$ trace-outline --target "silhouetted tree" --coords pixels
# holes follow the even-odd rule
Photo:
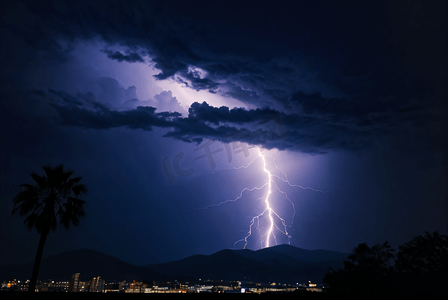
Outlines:
[[[85,216],[84,207],[85,201],[79,199],[80,195],[88,193],[85,185],[81,183],[82,177],[71,178],[74,172],[64,170],[63,164],[55,167],[47,166],[42,166],[45,173],[42,177],[32,172],[30,174],[33,180],[33,184],[22,184],[20,191],[13,200],[14,206],[12,214],[17,212],[22,216],[26,216],[24,223],[29,230],[36,229],[40,235],[40,238],[28,291],[34,293],[37,280],[38,273],[46,238],[49,232],[57,228],[58,223],[63,225],[67,230],[71,224],[78,227],[80,218]]]
[[[376,245],[371,248],[366,244],[359,244],[344,263],[344,268],[336,271],[331,271],[325,275],[324,280],[330,287],[330,291],[347,294],[351,293],[370,294],[389,294],[406,298],[427,299],[448,299],[448,291],[445,287],[448,280],[448,236],[435,232],[431,234],[426,232],[424,236],[418,236],[403,245],[399,245],[399,251],[395,257],[391,248],[387,242],[381,245]]]
[[[414,237],[411,241],[399,246],[395,267],[396,271],[396,284],[401,293],[427,299],[448,299],[448,289],[446,288],[448,280],[448,236],[435,231],[433,234],[426,232],[424,236],[420,236]]]
[[[429,273],[433,273],[443,269],[446,270],[448,266],[448,236],[441,234],[437,231],[433,233],[426,232],[424,236],[420,236],[414,237],[411,241],[399,246],[399,252],[397,253],[396,266],[397,271],[404,273],[412,273],[420,275],[424,275]]]
[[[370,247],[365,243],[360,244],[354,248],[352,253],[344,263],[344,268],[336,271],[332,271],[326,274],[323,281],[328,284],[333,292],[346,293],[369,292],[378,292],[378,287],[386,288],[387,282],[389,277],[393,271],[393,265],[394,251],[390,246],[388,242]]]

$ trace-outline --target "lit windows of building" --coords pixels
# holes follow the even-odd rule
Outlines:
[[[80,280],[79,282],[80,277],[80,273],[74,273],[72,276],[72,277],[69,284],[69,292],[79,292],[79,286]]]

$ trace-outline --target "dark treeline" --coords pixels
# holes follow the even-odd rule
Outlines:
[[[387,242],[369,247],[365,242],[358,245],[344,263],[344,267],[339,270],[333,270],[326,274],[323,280],[329,287],[328,292],[333,294],[358,295],[381,295],[396,296],[401,298],[440,299],[448,299],[448,236],[437,231],[431,234],[427,232],[422,236],[415,237],[410,241],[400,246],[397,253]]]

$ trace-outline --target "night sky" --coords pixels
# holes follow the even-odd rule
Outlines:
[[[244,247],[242,240],[252,228],[246,248],[256,250],[264,246],[263,237],[269,225],[267,214],[250,221],[266,209],[268,175],[263,169],[263,158],[272,177],[271,208],[284,220],[274,223],[288,235],[274,229],[278,244],[287,243],[301,248],[334,250],[348,253],[360,243],[374,244],[389,241],[394,248],[427,231],[448,234],[447,149],[447,3],[442,1],[190,1],[1,1],[0,34],[1,85],[0,90],[0,265],[33,261],[39,238],[36,231],[27,231],[20,216],[11,216],[12,201],[22,183],[31,183],[30,171],[43,175],[42,166],[63,164],[81,177],[88,188],[86,214],[79,227],[61,228],[48,236],[43,257],[86,247],[100,251],[134,264],[165,262],[197,254],[211,254],[219,250]]]

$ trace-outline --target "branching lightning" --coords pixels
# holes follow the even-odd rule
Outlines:
[[[258,147],[258,156],[247,165],[242,167],[229,169],[230,170],[235,170],[243,168],[247,168],[257,160],[261,159],[263,171],[266,175],[268,181],[261,186],[250,188],[244,188],[236,198],[223,201],[217,204],[210,205],[204,208],[205,210],[214,207],[218,207],[225,204],[237,201],[242,198],[245,192],[252,192],[256,190],[262,190],[267,187],[266,195],[259,199],[264,199],[264,210],[259,214],[251,218],[249,229],[244,238],[237,240],[234,244],[234,249],[238,243],[244,243],[244,249],[248,244],[248,239],[252,236],[254,225],[256,229],[260,229],[260,217],[264,223],[267,219],[267,224],[265,233],[261,235],[260,244],[260,248],[264,248],[269,247],[278,243],[276,232],[277,232],[286,237],[289,244],[291,237],[287,229],[292,226],[296,211],[294,204],[288,197],[287,193],[281,190],[277,183],[274,180],[274,178],[279,179],[291,187],[298,187],[304,190],[310,190],[316,192],[324,193],[325,192],[309,187],[304,187],[290,182],[285,172],[280,169],[275,163],[275,158],[269,155],[263,155],[261,149]],[[271,196],[273,192],[273,188],[285,196],[286,200],[291,204],[292,210],[292,220],[290,225],[273,209]],[[265,156],[268,156],[272,158],[276,169],[283,174],[284,178],[273,174],[268,169]]]
[[[295,208],[293,202],[289,200],[285,192],[281,191],[276,183],[272,179],[273,176],[277,177],[279,176],[272,175],[270,171],[267,169],[265,156],[262,154],[260,149],[258,149],[258,157],[262,159],[263,165],[263,170],[267,175],[267,182],[264,186],[268,185],[268,190],[264,200],[265,204],[265,210],[260,214],[252,218],[249,230],[247,234],[243,239],[239,240],[234,243],[234,248],[238,242],[244,242],[244,249],[247,246],[248,240],[252,233],[252,227],[257,219],[259,225],[259,218],[267,214],[268,222],[269,225],[266,233],[262,237],[261,248],[268,247],[272,244],[269,242],[273,239],[277,245],[277,239],[274,233],[274,229],[278,230],[287,237],[289,243],[290,236],[287,230],[287,226],[285,220],[278,215],[272,208],[270,204],[270,197],[272,193],[272,183],[274,183],[278,191],[285,194],[287,200],[291,203],[293,210],[293,216],[295,213]],[[279,228],[274,221],[274,216],[278,218],[282,222],[283,229]],[[283,171],[282,173],[286,175]]]
[[[243,197],[243,193],[246,191],[253,192],[251,191],[257,190],[261,190],[269,183],[267,183],[260,187],[256,187],[249,189],[250,188],[245,188],[243,189],[238,197],[234,199],[230,199],[219,203],[219,204],[210,205],[205,208],[206,209],[213,207],[217,207],[230,202],[235,202],[239,200],[239,199]]]

